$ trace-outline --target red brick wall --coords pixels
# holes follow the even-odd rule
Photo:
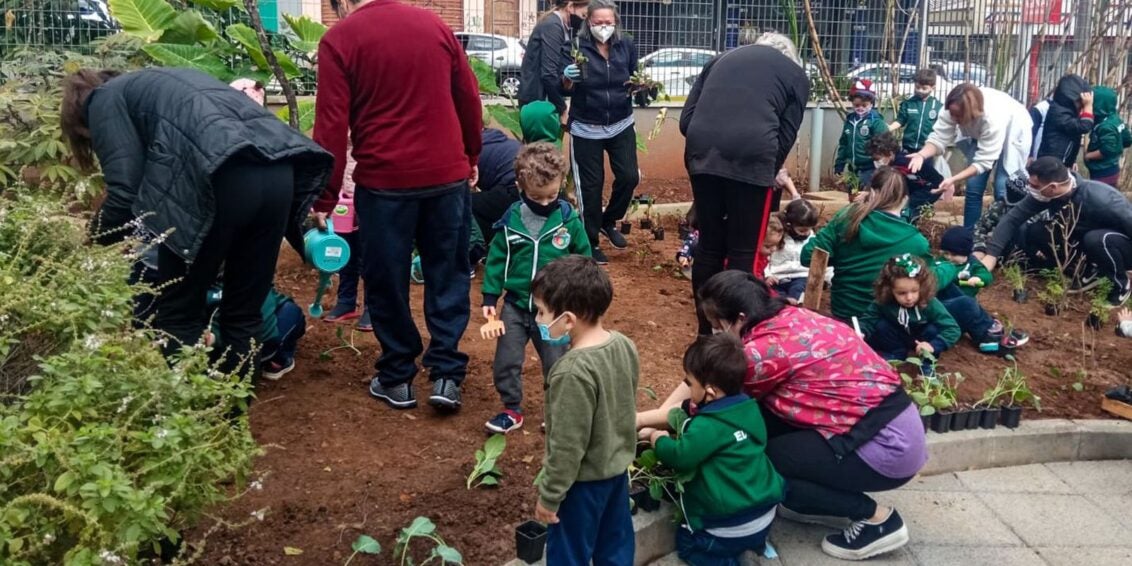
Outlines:
[[[407,4],[415,5],[429,9],[436,13],[455,31],[461,31],[463,27],[463,0],[406,0]],[[337,22],[337,17],[333,9],[331,9],[329,0],[322,0],[322,7],[323,23],[330,27]]]

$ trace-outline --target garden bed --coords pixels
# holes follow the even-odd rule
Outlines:
[[[361,533],[374,536],[384,548],[378,557],[359,555],[351,564],[389,564],[396,534],[418,516],[431,517],[444,539],[462,552],[467,565],[497,565],[515,556],[514,527],[533,516],[535,493],[532,483],[543,454],[541,378],[531,349],[524,377],[527,421],[523,429],[508,436],[508,446],[498,464],[504,475],[498,488],[466,490],[466,478],[474,463],[474,451],[484,443],[483,423],[501,408],[490,377],[494,343],[480,339],[476,315],[463,343],[471,358],[462,412],[442,418],[424,404],[416,410],[396,412],[368,396],[367,387],[378,348],[372,334],[354,334],[360,357],[347,350],[334,351],[332,360],[320,360],[320,352],[341,344],[333,325],[312,321],[300,346],[297,369],[277,383],[261,383],[250,416],[255,437],[267,450],[256,466],[264,488],[215,513],[230,521],[243,521],[258,509],[269,508],[263,520],[241,529],[213,534],[206,543],[202,564],[340,564],[351,554],[350,545]],[[1008,286],[998,283],[979,295],[985,307],[1031,333],[1031,343],[1017,352],[1019,367],[1043,402],[1041,414],[1028,409],[1026,418],[1102,418],[1098,400],[1106,387],[1123,382],[1127,367],[1132,367],[1132,349],[1113,334],[1111,323],[1095,334],[1082,328],[1088,306],[1076,304],[1058,317],[1046,317],[1036,301],[1021,305],[1012,302]],[[671,260],[679,243],[675,218],[663,221],[671,237],[656,243],[648,233],[634,229],[629,238],[633,246],[625,252],[610,252],[615,298],[607,324],[635,340],[641,355],[641,383],[664,397],[681,381],[680,358],[695,331],[690,282],[675,276]],[[959,401],[974,402],[1003,373],[1008,361],[979,354],[966,339],[942,358],[941,369],[961,372],[966,378],[959,388]],[[283,250],[277,285],[305,305],[312,298],[315,279],[290,250]],[[420,321],[422,287],[413,286],[413,305]],[[1082,337],[1096,340],[1096,355],[1082,348]],[[473,283],[473,305],[479,305],[479,276]],[[303,550],[302,556],[286,556],[284,546]],[[641,407],[656,405],[642,393]],[[204,525],[188,539],[202,535]],[[418,387],[428,384],[419,376]]]

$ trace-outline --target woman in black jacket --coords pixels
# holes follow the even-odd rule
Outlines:
[[[107,196],[92,225],[96,239],[104,243],[127,237],[127,225],[153,235],[158,248],[158,276],[161,283],[153,326],[172,337],[162,351],[168,358],[185,345],[196,344],[206,328],[206,294],[223,266],[223,295],[219,311],[220,332],[228,346],[222,370],[233,371],[250,352],[250,344],[262,325],[261,306],[272,283],[280,244],[286,229],[295,234],[328,178],[334,161],[331,155],[240,92],[207,75],[193,70],[152,68],[119,76],[115,72],[82,70],[65,78],[61,128],[81,166],[90,171],[98,158],[107,187]]]
[[[578,51],[585,57],[584,63],[573,62],[563,71],[573,90],[569,118],[572,161],[575,169],[580,209],[595,260],[602,264],[609,262],[598,246],[599,232],[605,234],[613,248],[624,249],[627,245],[626,239],[615,229],[615,223],[626,214],[639,179],[633,109],[628,83],[638,64],[638,54],[633,41],[618,32],[620,20],[614,4],[609,0],[596,0],[590,4],[589,17],[577,40]],[[611,195],[606,210],[602,211],[605,163],[604,153],[609,153],[610,167],[614,177]]]
[[[1040,145],[1036,157],[1052,156],[1061,160],[1066,166],[1071,168],[1076,164],[1082,136],[1091,132],[1094,124],[1093,107],[1093,96],[1090,84],[1084,78],[1077,75],[1069,74],[1062,77],[1058,82],[1042,125]]]
[[[767,33],[749,45],[718,55],[705,66],[692,88],[680,117],[680,131],[686,137],[685,162],[690,177],[700,236],[692,274],[694,292],[725,267],[751,273],[772,208],[774,180],[795,142],[809,95],[809,81],[792,42],[780,34]],[[710,333],[711,329],[696,299],[700,334]]]
[[[562,83],[562,71],[569,62],[570,44],[575,32],[582,26],[589,4],[589,0],[555,0],[555,9],[541,18],[528,39],[520,69],[520,84],[517,98],[521,106],[544,99],[554,104],[559,116],[564,116],[567,110]]]

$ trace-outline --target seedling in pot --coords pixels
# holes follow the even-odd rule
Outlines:
[[[487,439],[482,449],[477,449],[475,453],[476,464],[467,480],[467,489],[482,486],[497,486],[499,477],[503,475],[496,465],[497,460],[502,454],[506,446],[506,436],[496,434]]]
[[[575,37],[573,47],[571,51],[571,55],[574,64],[578,67],[580,74],[578,81],[582,82],[586,80],[588,73],[588,59],[582,52],[578,44],[578,39]]]
[[[631,234],[632,224],[630,221],[626,220],[622,220],[620,224],[620,231],[623,235],[627,235]]]
[[[684,476],[676,473],[660,464],[659,459],[653,449],[647,449],[629,466],[629,475],[631,484],[630,493],[637,506],[642,510],[649,511],[659,508],[659,502],[664,499],[675,500],[684,490],[684,483],[691,479],[691,475]]]
[[[1023,405],[1027,403],[1031,404],[1036,410],[1041,411],[1040,398],[1029,389],[1026,377],[1018,368],[1016,359],[1009,355],[1008,359],[1014,363],[1005,370],[1001,381],[1003,385],[1003,397],[1004,403],[1001,409],[1002,424],[1009,428],[1016,428],[1020,422]]]
[[[1025,287],[1026,279],[1021,267],[1018,263],[1011,263],[1003,268],[1002,272],[1005,279],[1011,287],[1013,301],[1020,303],[1026,303],[1028,298],[1028,293]]]
[[[652,231],[654,240],[659,241],[663,241],[665,238],[665,231],[663,226],[658,226]]]
[[[1065,303],[1067,290],[1067,279],[1064,273],[1059,269],[1051,268],[1042,270],[1042,275],[1045,282],[1043,290],[1038,293],[1038,298],[1042,302],[1046,315],[1055,316],[1059,314]]]
[[[844,170],[840,175],[837,182],[843,187],[848,194],[850,203],[855,202],[862,189],[862,184],[860,178],[855,172],[848,170]]]
[[[956,405],[955,388],[962,379],[961,375],[948,373],[942,374],[935,371],[936,361],[934,357],[928,356],[929,376],[919,375],[914,377],[904,372],[900,373],[905,390],[919,409],[920,416],[931,418],[931,430],[942,433],[951,430],[952,413],[947,411]],[[921,358],[911,357],[903,362],[893,362],[897,364],[904,363],[913,364],[919,368],[925,364]]]
[[[644,217],[639,220],[639,227],[643,230],[653,230],[653,220],[651,217],[651,213],[654,200],[650,195],[641,195],[633,199],[632,212],[636,212],[641,204],[645,205]]]
[[[1090,309],[1086,324],[1094,330],[1098,330],[1109,322],[1111,313],[1108,301],[1108,296],[1113,287],[1112,280],[1103,277],[1090,294]]]

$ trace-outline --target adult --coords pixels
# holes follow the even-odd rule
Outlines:
[[[958,146],[968,158],[968,166],[944,180],[936,191],[949,198],[954,194],[956,184],[966,180],[964,215],[964,226],[970,228],[976,224],[982,212],[982,199],[989,181],[991,170],[995,172],[994,195],[996,200],[1004,200],[1008,179],[1025,175],[1024,169],[1029,156],[1033,133],[1030,115],[1024,106],[1002,91],[963,83],[953,88],[945,99],[943,111],[936,122],[924,148],[910,155],[909,169],[917,173],[925,160],[941,155],[951,146]]]
[[[484,128],[482,135],[483,147],[478,161],[479,175],[477,186],[479,190],[471,195],[471,203],[474,219],[486,243],[489,244],[494,234],[493,225],[499,221],[510,206],[519,199],[515,176],[515,159],[522,146],[518,141],[506,135],[500,130],[492,128]]]
[[[803,69],[794,44],[784,35],[769,33],[756,38],[754,44],[731,50],[712,59],[696,79],[680,117],[680,131],[686,137],[685,164],[690,176],[700,235],[692,272],[693,291],[697,291],[713,276],[725,268],[751,272],[772,206],[775,178],[795,142],[809,95],[809,80]],[[710,326],[697,301],[697,313],[700,334],[710,333]]]
[[[611,0],[596,0],[590,3],[588,20],[578,34],[577,46],[585,61],[572,63],[563,71],[572,95],[569,116],[569,129],[572,141],[570,150],[575,174],[578,202],[594,259],[600,264],[608,264],[608,259],[599,246],[599,233],[604,235],[615,249],[627,248],[627,241],[614,225],[628,210],[635,190],[640,180],[633,109],[627,85],[638,66],[638,55],[636,47],[630,38],[621,34],[619,13]],[[602,199],[605,180],[605,154],[609,154],[609,165],[614,177],[609,201],[603,212]]]
[[[153,326],[170,335],[163,351],[168,358],[185,345],[196,344],[207,327],[206,295],[223,267],[224,295],[219,308],[219,328],[226,344],[223,368],[232,372],[251,352],[251,342],[262,326],[261,307],[272,284],[281,240],[288,226],[295,233],[326,180],[332,165],[331,156],[239,91],[203,73],[186,69],[148,69],[121,75],[111,71],[81,70],[65,78],[61,119],[62,131],[81,167],[91,169],[96,155],[107,186],[107,197],[94,220],[94,232],[103,243],[125,237],[127,224],[141,225],[160,244],[157,253],[159,295],[156,299]]]
[[[355,197],[367,304],[381,349],[369,393],[397,410],[416,407],[412,382],[418,371],[416,360],[424,348],[409,305],[410,268],[414,245],[418,251],[425,283],[425,320],[431,339],[422,361],[433,384],[429,403],[440,410],[455,410],[461,405],[460,385],[466,377],[468,356],[459,351],[459,342],[466,329],[470,314],[469,236],[472,219],[469,186],[477,183],[482,127],[482,110],[476,81],[461,45],[449,27],[433,12],[391,0],[331,0],[347,16],[327,32],[319,46],[318,88],[314,138],[335,155],[335,168],[328,190],[314,207],[320,215],[333,210],[336,195],[343,180],[348,132],[353,142]]]
[[[866,494],[896,489],[911,480],[927,460],[926,439],[918,412],[902,388],[899,375],[848,326],[808,310],[787,305],[782,297],[773,296],[768,286],[751,274],[729,270],[716,275],[700,289],[700,301],[714,331],[731,332],[743,340],[749,366],[744,392],[759,401],[767,425],[768,439],[766,453],[789,487],[778,515],[789,520],[847,528],[841,533],[825,537],[822,550],[837,558],[858,560],[896,549],[908,542],[908,531],[896,510],[879,504]],[[638,413],[637,427],[666,427],[668,411],[690,400],[690,387],[681,383],[660,409]]]
[[[1127,271],[1132,265],[1132,204],[1119,192],[1109,185],[1084,179],[1071,173],[1058,157],[1044,156],[1029,165],[1029,195],[1002,217],[990,238],[982,262],[992,271],[999,259],[1007,254],[1012,246],[1017,245],[1035,267],[1052,267],[1055,251],[1072,247],[1083,250],[1087,260],[1096,267],[1099,274],[1109,279],[1113,285],[1107,301],[1114,306],[1122,305],[1132,293]],[[1051,220],[1026,223],[1043,212],[1048,213]],[[1067,242],[1059,237],[1067,231]],[[1050,224],[1059,222],[1062,229]]]
[[[569,62],[571,43],[575,32],[582,27],[589,5],[589,0],[554,0],[555,9],[541,18],[528,38],[520,70],[520,84],[517,97],[521,107],[533,102],[545,100],[553,104],[560,119],[565,117],[567,109],[563,87],[562,72]]]
[[[1077,161],[1082,136],[1091,132],[1094,124],[1092,87],[1084,78],[1073,74],[1068,74],[1059,79],[1046,114],[1043,118],[1040,143],[1036,157],[1051,156],[1057,157],[1068,167],[1074,166]]]

